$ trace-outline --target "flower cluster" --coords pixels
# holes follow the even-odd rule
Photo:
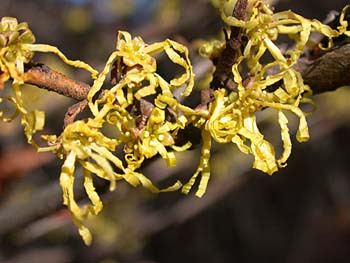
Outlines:
[[[85,243],[89,245],[91,241],[91,234],[82,222],[90,215],[97,215],[101,210],[103,205],[93,185],[92,174],[110,182],[110,190],[115,189],[117,181],[124,180],[135,187],[141,185],[152,192],[173,191],[182,188],[183,193],[188,194],[200,174],[201,177],[196,195],[200,198],[205,192],[210,176],[210,157],[212,140],[221,143],[234,143],[243,153],[255,156],[253,167],[271,175],[286,164],[291,152],[292,147],[286,112],[290,111],[300,119],[296,137],[299,142],[304,142],[310,139],[306,120],[307,112],[303,112],[301,105],[307,103],[313,105],[310,88],[303,83],[302,76],[294,67],[302,54],[312,32],[318,32],[329,38],[329,49],[332,45],[332,39],[342,34],[350,35],[347,22],[344,18],[345,8],[340,17],[340,26],[335,30],[315,20],[306,19],[290,11],[275,13],[264,2],[256,1],[248,11],[249,16],[248,20],[240,20],[225,13],[233,1],[218,0],[222,20],[230,27],[241,28],[248,42],[232,67],[233,81],[237,87],[230,89],[220,88],[213,90],[213,96],[206,106],[193,109],[182,104],[173,94],[174,89],[183,88],[182,96],[187,96],[191,93],[194,85],[194,75],[187,47],[169,39],[148,45],[139,37],[132,38],[128,32],[119,31],[115,49],[108,59],[103,70],[99,73],[89,65],[81,61],[71,61],[55,47],[34,43],[35,39],[26,23],[18,24],[15,18],[3,18],[0,23],[0,89],[5,82],[12,79],[13,96],[1,97],[0,102],[7,100],[15,105],[16,109],[12,116],[7,117],[4,110],[0,112],[0,116],[5,121],[10,121],[20,114],[28,141],[40,151],[51,151],[64,160],[60,177],[60,184],[63,191],[64,204],[68,207]],[[61,135],[49,135],[43,136],[51,147],[39,148],[32,138],[33,134],[44,127],[44,113],[37,110],[29,112],[25,109],[21,96],[21,88],[25,81],[24,64],[30,62],[34,52],[48,52],[56,54],[62,61],[71,66],[84,69],[90,73],[94,81],[87,97],[88,105],[91,114],[89,118],[78,120],[66,126]],[[201,155],[197,169],[191,179],[184,185],[178,181],[167,188],[160,190],[144,175],[138,171],[146,159],[160,156],[169,167],[177,164],[174,152],[188,150],[191,146],[190,142],[178,146],[176,140],[181,131],[191,125],[201,130],[202,143]],[[282,156],[276,157],[274,146],[264,138],[257,125],[256,112],[266,108],[276,109],[283,145]],[[84,187],[91,204],[81,207],[75,201],[73,188],[77,164],[81,166],[84,172]],[[168,57],[170,61],[183,69],[182,74],[168,81],[159,74],[156,57],[161,54]],[[214,41],[208,43],[201,49],[201,53],[211,58],[218,58],[225,47],[226,42]],[[284,53],[279,48],[276,41],[280,35],[288,35],[296,44]],[[105,81],[108,73],[112,73],[112,87],[106,88]],[[114,135],[107,135],[105,127],[112,127]],[[119,149],[123,150],[123,155],[115,154]]]
[[[184,150],[192,145],[188,143],[182,146],[176,146],[174,138],[179,130],[185,128],[181,115],[170,118],[166,112],[166,105],[159,100],[160,96],[173,100],[172,89],[186,86],[183,95],[190,94],[193,84],[194,76],[186,48],[182,45],[171,40],[147,45],[140,37],[132,38],[128,32],[119,31],[116,49],[110,56],[105,67],[97,77],[88,95],[89,107],[93,117],[73,123],[67,126],[59,138],[52,136],[47,138],[60,146],[55,150],[60,157],[66,158],[62,170],[60,180],[64,196],[64,202],[72,213],[73,218],[86,244],[91,244],[91,234],[81,222],[90,214],[96,214],[102,209],[102,204],[92,185],[88,183],[84,185],[92,204],[82,210],[74,200],[73,186],[75,166],[77,162],[82,166],[85,174],[89,177],[91,173],[106,180],[110,181],[110,190],[114,190],[116,181],[123,179],[135,187],[141,185],[153,192],[168,191],[173,191],[181,188],[181,183],[178,181],[168,188],[160,190],[144,175],[136,171],[142,164],[145,159],[160,155],[166,162],[168,166],[174,166],[176,162],[174,151]],[[154,55],[164,51],[172,62],[184,68],[184,73],[168,82],[158,74],[156,60]],[[114,86],[108,89],[103,88],[104,80],[113,67],[117,67],[116,76],[118,80]],[[116,138],[109,137],[102,132],[103,128],[106,124],[113,127]],[[123,147],[124,153],[124,160],[115,155],[117,147]],[[150,95],[157,95],[155,99],[150,99]],[[135,115],[134,111],[141,111],[140,115]]]
[[[31,31],[28,27],[27,23],[20,23],[19,25],[15,18],[7,17],[3,17],[0,22],[0,88],[4,89],[4,83],[11,78],[13,79],[13,84],[12,84],[14,96],[10,96],[0,97],[0,103],[6,100],[15,105],[16,109],[11,116],[6,116],[7,109],[0,112],[0,116],[3,121],[10,122],[20,114],[22,123],[25,127],[25,133],[27,136],[29,143],[32,143],[32,136],[37,130],[41,130],[44,124],[44,113],[40,111],[27,112],[23,105],[20,88],[20,85],[23,84],[22,75],[24,71],[24,63],[28,63],[32,58],[34,54],[33,52],[25,48],[25,45],[29,45],[35,43],[35,38]]]
[[[291,141],[288,126],[288,120],[284,111],[292,111],[300,120],[296,137],[299,142],[304,142],[310,139],[305,115],[309,114],[302,111],[301,104],[306,103],[314,104],[310,98],[311,89],[303,83],[302,76],[293,66],[297,63],[308,42],[311,32],[319,32],[329,38],[329,47],[332,47],[332,39],[342,34],[349,34],[347,21],[344,20],[345,8],[340,18],[340,26],[334,30],[318,21],[306,19],[290,11],[275,13],[266,5],[258,0],[252,8],[250,17],[247,21],[239,20],[232,16],[226,15],[227,5],[231,5],[233,1],[220,1],[220,10],[223,21],[229,26],[243,28],[248,41],[242,54],[232,68],[234,81],[237,85],[237,89],[233,91],[221,90],[214,91],[214,99],[209,108],[209,116],[204,128],[209,131],[214,140],[220,143],[234,142],[243,153],[254,155],[255,159],[253,167],[270,174],[285,166],[291,151]],[[274,108],[278,114],[278,122],[280,127],[284,150],[281,156],[277,158],[272,144],[266,140],[259,130],[256,121],[256,112],[265,108]],[[276,40],[281,35],[287,35],[295,42],[295,46],[283,54],[277,45]],[[212,48],[209,43],[202,48],[202,54],[210,57],[212,52],[216,52],[220,44],[214,42]],[[270,63],[262,62],[265,57],[272,57]],[[248,72],[242,73],[242,65],[246,65]],[[274,91],[268,91],[270,86],[274,86]]]

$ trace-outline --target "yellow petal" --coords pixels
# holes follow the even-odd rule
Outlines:
[[[93,78],[97,77],[98,72],[85,62],[78,60],[71,60],[66,57],[58,48],[50,45],[42,44],[24,44],[23,47],[31,51],[38,52],[44,52],[53,53],[55,54],[62,59],[62,61],[69,65],[73,66],[73,67],[85,69],[87,71],[91,73]]]
[[[278,118],[279,124],[281,128],[281,136],[283,144],[283,152],[279,160],[278,161],[279,166],[282,167],[286,165],[285,163],[288,159],[291,153],[292,145],[289,132],[288,124],[288,120],[284,114],[280,109],[278,112]]]
[[[182,193],[187,194],[188,194],[192,187],[198,175],[201,174],[201,178],[198,189],[196,192],[196,196],[201,198],[204,194],[206,190],[208,182],[210,178],[210,161],[211,139],[210,134],[208,131],[202,130],[202,147],[200,161],[199,165],[196,171],[189,181],[182,187]]]
[[[85,214],[87,215],[92,214],[92,215],[96,215],[102,210],[103,206],[103,205],[99,197],[99,196],[95,190],[95,188],[93,184],[93,180],[90,172],[86,170],[84,170],[84,187],[87,194],[89,198],[92,203],[92,205],[90,205],[86,206],[86,210]]]

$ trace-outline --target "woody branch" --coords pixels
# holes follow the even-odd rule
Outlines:
[[[314,94],[318,94],[335,90],[343,86],[350,85],[350,44],[346,44],[327,52],[320,57],[314,60],[310,60],[306,57],[301,59],[295,67],[302,75],[305,83],[310,86]],[[33,85],[80,101],[86,99],[90,88],[90,84],[72,79],[42,64],[28,64],[24,76],[25,83]]]

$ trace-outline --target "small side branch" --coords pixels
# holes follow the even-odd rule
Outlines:
[[[83,112],[87,106],[88,105],[88,101],[89,100],[85,99],[69,107],[65,115],[64,122],[64,128],[75,121],[75,119],[79,113]]]

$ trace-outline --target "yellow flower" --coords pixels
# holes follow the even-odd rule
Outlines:
[[[0,22],[0,80],[1,82],[0,87],[3,87],[3,83],[12,78],[13,80],[12,84],[13,96],[0,97],[0,103],[6,100],[10,101],[16,108],[14,112],[11,116],[5,116],[7,109],[0,111],[0,116],[3,121],[10,122],[20,114],[21,119],[21,123],[24,127],[24,131],[27,138],[28,143],[31,144],[40,151],[50,150],[50,148],[40,148],[33,139],[33,135],[38,131],[43,129],[45,121],[45,115],[43,111],[35,110],[29,112],[24,106],[22,98],[21,88],[24,83],[22,76],[24,72],[24,63],[29,63],[31,60],[35,52],[50,52],[59,56],[66,64],[85,69],[94,76],[98,73],[92,67],[81,61],[73,61],[68,59],[55,47],[39,44],[34,44],[35,38],[27,23],[18,23],[16,18],[8,17],[3,17]]]
[[[299,142],[307,141],[309,137],[306,115],[300,108],[301,103],[314,104],[309,97],[312,93],[309,87],[304,84],[301,75],[293,67],[300,57],[307,43],[311,33],[317,31],[329,38],[329,48],[332,44],[332,38],[344,34],[349,35],[347,28],[347,22],[344,18],[346,7],[342,12],[340,19],[341,26],[334,30],[316,20],[308,20],[290,11],[275,13],[261,1],[256,1],[248,12],[251,16],[246,22],[225,14],[232,12],[225,1],[219,1],[221,16],[224,22],[231,26],[244,28],[248,42],[242,55],[232,67],[233,78],[237,86],[237,90],[230,92],[222,89],[214,91],[214,97],[206,114],[192,111],[188,109],[182,109],[188,120],[193,120],[196,125],[202,129],[203,142],[202,155],[200,165],[193,178],[183,188],[183,193],[188,193],[197,175],[208,167],[205,163],[209,160],[211,138],[220,143],[234,143],[244,153],[254,155],[253,167],[271,175],[280,168],[285,166],[290,155],[292,146],[288,126],[288,119],[283,111],[292,111],[300,120],[296,137]],[[284,149],[280,157],[276,158],[274,146],[264,138],[257,125],[255,113],[267,107],[276,109],[278,116],[278,122],[281,129],[281,137]],[[295,47],[283,54],[275,42],[281,34],[289,35],[296,42]],[[211,57],[219,56],[215,54],[222,49],[220,42],[208,42],[200,51],[202,55]],[[247,84],[243,84],[244,76],[241,75],[241,68],[243,64],[247,65],[249,78]],[[179,107],[177,103],[168,99],[168,104],[175,109]],[[205,186],[209,174],[209,170],[200,183]],[[261,60],[267,55],[273,59],[267,63]],[[203,195],[205,187],[196,192],[198,196]],[[278,87],[271,92],[266,89],[273,85]]]
[[[22,47],[27,44],[32,44],[35,42],[35,38],[30,29],[29,28],[27,23],[22,23],[18,24],[17,19],[10,17],[3,17],[0,22],[0,59],[1,71],[9,77],[17,78],[19,77],[15,69],[19,70],[19,73],[23,73],[24,70],[23,63],[29,63],[35,53]]]
[[[100,91],[107,74],[110,72],[112,64],[117,60],[118,73],[121,75],[118,83],[109,90],[108,94],[111,104],[116,103],[125,108],[133,103],[135,98],[138,100],[152,94],[156,94],[156,89],[160,88],[163,95],[172,97],[171,89],[178,88],[187,83],[186,89],[182,94],[186,96],[190,94],[193,87],[194,77],[191,64],[188,55],[188,51],[186,47],[178,43],[168,39],[164,41],[148,45],[139,37],[132,39],[130,34],[123,31],[119,31],[117,41],[116,50],[110,56],[103,70],[95,81],[88,95],[89,107],[94,115],[98,117],[99,108],[99,104],[105,103],[107,97],[100,100],[92,101],[95,94]],[[172,62],[184,68],[185,72],[179,77],[175,78],[168,82],[157,73],[156,60],[153,56],[164,51]]]
[[[175,146],[174,137],[178,130],[184,127],[183,123],[177,121],[171,122],[166,120],[165,105],[157,100],[148,103],[153,106],[139,116],[133,114],[131,109],[137,106],[136,100],[143,106],[143,97],[156,93],[156,89],[160,88],[161,92],[158,96],[173,98],[171,90],[187,84],[184,95],[188,95],[192,90],[194,76],[188,56],[188,50],[183,46],[170,40],[150,45],[145,44],[141,38],[137,37],[132,39],[129,33],[120,31],[118,35],[116,49],[109,58],[103,70],[97,77],[88,95],[88,103],[93,116],[84,120],[75,122],[67,126],[59,138],[47,136],[47,140],[55,141],[58,146],[55,150],[58,156],[65,159],[60,178],[61,186],[63,190],[64,202],[72,213],[73,220],[86,244],[91,244],[91,235],[88,229],[83,225],[83,221],[90,215],[96,215],[102,208],[102,204],[93,186],[91,178],[91,173],[110,181],[110,191],[115,188],[116,180],[123,179],[135,187],[141,185],[153,192],[175,191],[183,185],[178,181],[168,188],[160,190],[144,175],[136,171],[142,164],[144,160],[159,155],[171,166],[175,165],[176,161],[173,150],[179,151],[187,149],[190,144],[179,147]],[[179,77],[173,79],[169,82],[165,81],[157,72],[156,60],[153,55],[163,51],[166,53],[170,60],[184,68],[184,73]],[[84,186],[92,204],[84,208],[79,207],[74,198],[73,188],[75,167],[78,162],[83,167],[85,180]],[[110,72],[113,62],[117,65],[118,82],[111,89],[102,91],[105,77]],[[114,130],[115,138],[108,138],[102,131],[105,124],[111,125]],[[118,147],[123,147],[125,161],[114,155]],[[94,100],[96,92],[102,92],[98,99]]]
[[[61,172],[60,179],[60,184],[63,191],[64,203],[70,211],[74,222],[78,228],[80,234],[87,245],[91,245],[91,232],[86,228],[82,222],[90,215],[97,215],[102,209],[103,205],[93,185],[91,173],[110,182],[110,191],[114,190],[116,185],[116,181],[123,179],[135,187],[141,184],[146,188],[153,192],[161,192],[177,190],[182,184],[178,181],[168,188],[160,190],[146,177],[142,174],[135,171],[135,167],[129,159],[130,154],[125,155],[128,163],[127,167],[124,166],[122,161],[115,154],[116,148],[124,141],[119,138],[115,139],[109,138],[100,131],[101,126],[101,122],[90,118],[84,121],[77,121],[67,126],[61,135],[59,139],[51,137],[51,140],[58,140],[59,147],[57,154],[65,159]],[[75,173],[75,169],[77,162],[83,167],[84,175],[84,188],[92,204],[81,208],[75,201],[73,188]],[[141,143],[144,147],[141,152],[145,157],[149,158],[160,152],[166,156],[168,153],[161,152],[160,147],[154,148],[141,141]],[[114,172],[119,169],[120,173]],[[148,151],[151,153],[147,157]]]

